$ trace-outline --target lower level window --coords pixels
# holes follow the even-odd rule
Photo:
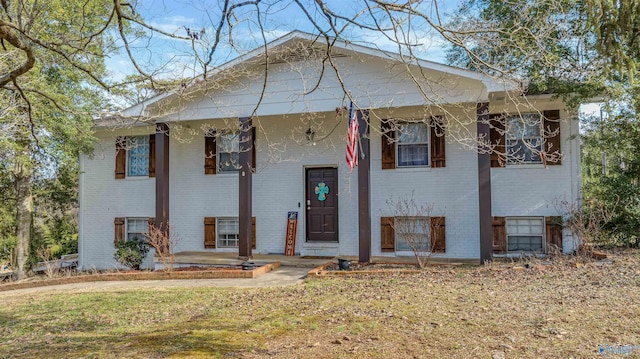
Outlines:
[[[506,221],[507,243],[508,251],[513,252],[525,251],[526,252],[543,252],[544,249],[543,244],[543,231],[544,227],[542,218],[507,218]]]
[[[219,218],[217,227],[218,229],[217,239],[218,243],[217,244],[218,248],[237,248],[239,241],[239,222],[237,218]]]
[[[412,251],[417,250],[423,252],[427,252],[431,251],[429,231],[430,221],[428,217],[418,217],[414,218],[400,217],[395,217],[395,239],[396,251]]]
[[[148,223],[148,218],[127,218],[127,241],[136,238],[136,237],[141,240],[145,238],[144,234],[148,232],[149,228]]]

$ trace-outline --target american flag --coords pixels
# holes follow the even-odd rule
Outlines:
[[[351,172],[358,164],[358,150],[357,145],[359,128],[358,124],[357,115],[352,101],[350,105],[349,116],[349,120],[347,137],[346,160]]]

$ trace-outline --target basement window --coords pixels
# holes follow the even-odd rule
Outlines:
[[[217,245],[218,248],[238,248],[239,242],[239,222],[238,218],[218,218],[218,222]]]

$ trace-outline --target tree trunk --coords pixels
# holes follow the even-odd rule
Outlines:
[[[17,279],[21,279],[26,277],[26,266],[29,255],[29,250],[31,229],[33,206],[33,201],[31,189],[31,167],[28,144],[23,142],[15,166],[15,177],[14,177],[16,189],[16,234],[17,238],[16,253],[15,259],[16,259],[15,271]]]

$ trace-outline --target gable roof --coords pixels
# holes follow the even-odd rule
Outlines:
[[[392,52],[356,44],[347,40],[331,38],[330,51],[332,58],[354,54],[369,56],[383,60],[417,66],[422,69],[432,70],[446,75],[450,75],[480,82],[486,90],[487,95],[494,92],[517,91],[522,87],[517,81],[500,79],[495,78],[483,73],[408,56]],[[241,65],[257,64],[264,61],[268,54],[270,63],[284,62],[295,56],[295,52],[285,50],[295,48],[297,44],[303,43],[308,45],[309,50],[323,50],[326,55],[327,39],[323,36],[295,30],[260,47],[239,56],[215,68],[206,74],[206,79],[213,78]],[[177,95],[178,91],[174,91],[158,95],[121,111],[123,117],[143,115],[146,108],[159,102],[166,101]],[[190,84],[186,84],[186,88],[193,88],[204,82],[202,75],[191,80]]]

